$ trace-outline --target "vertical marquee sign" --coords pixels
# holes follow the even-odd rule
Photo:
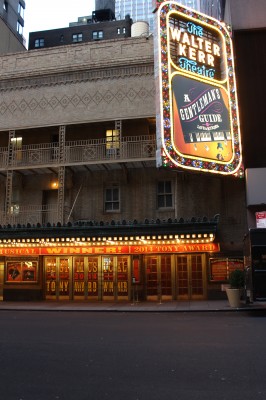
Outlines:
[[[157,166],[163,166],[176,167],[199,171],[241,176],[243,172],[241,157],[241,145],[232,45],[230,34],[226,27],[217,20],[171,1],[157,2],[157,31],[158,35],[155,56],[157,88],[157,137],[158,141],[157,160]]]

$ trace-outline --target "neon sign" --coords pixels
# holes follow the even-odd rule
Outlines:
[[[157,130],[158,142],[162,145],[157,152],[157,166],[187,169],[197,171],[242,176],[243,172],[238,110],[232,46],[230,34],[226,27],[217,20],[180,5],[173,1],[165,1],[158,5],[158,33],[156,61],[156,75],[158,95],[157,104]]]

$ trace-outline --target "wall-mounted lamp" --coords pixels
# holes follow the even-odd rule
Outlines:
[[[51,183],[51,189],[58,189],[59,184],[58,186],[58,180],[54,179],[56,180],[52,180]]]

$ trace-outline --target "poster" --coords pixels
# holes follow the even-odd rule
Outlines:
[[[204,158],[208,158],[214,161],[221,161],[230,162],[233,157],[232,141],[228,111],[228,96],[225,90],[222,86],[214,85],[193,79],[185,77],[179,74],[175,74],[172,79],[172,84],[173,102],[172,106],[173,110],[173,142],[177,150],[184,154],[197,157],[199,155]]]

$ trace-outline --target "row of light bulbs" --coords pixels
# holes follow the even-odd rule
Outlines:
[[[69,245],[67,246],[76,245],[93,245],[128,244],[134,245],[147,244],[165,244],[188,243],[205,243],[212,242],[215,237],[213,233],[207,234],[192,234],[170,235],[149,236],[111,237],[95,238],[97,237],[87,238],[84,237],[80,238],[53,238],[12,239],[6,239],[0,240],[0,247],[16,245],[18,246],[41,245],[49,245],[54,246],[59,245]]]

